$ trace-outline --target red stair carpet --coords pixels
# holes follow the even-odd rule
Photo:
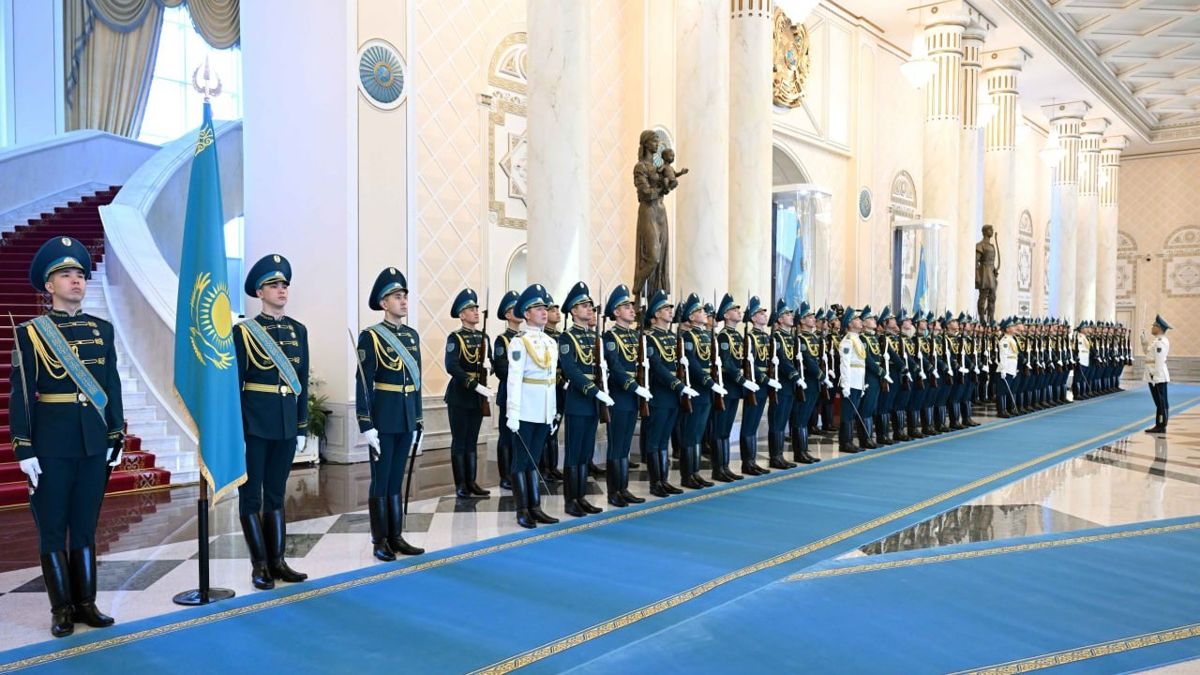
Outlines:
[[[0,508],[28,503],[28,490],[25,477],[20,470],[11,446],[9,427],[9,401],[11,385],[13,337],[7,314],[18,324],[45,312],[48,305],[48,296],[33,291],[28,280],[28,270],[32,257],[44,242],[53,237],[67,235],[80,240],[90,251],[94,265],[99,264],[104,254],[103,228],[97,208],[111,202],[120,187],[111,188],[56,208],[0,237],[0,374],[4,379],[4,385],[0,390]],[[165,487],[170,485],[170,471],[155,467],[154,454],[141,451],[139,438],[131,436],[127,438],[123,462],[113,472],[107,488],[108,494]]]

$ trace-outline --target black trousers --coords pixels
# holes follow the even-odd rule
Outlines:
[[[1156,414],[1155,427],[1166,427],[1169,415],[1168,385],[1165,381],[1160,383],[1147,383],[1156,407]]]
[[[246,449],[247,481],[239,487],[239,511],[241,515],[279,510],[283,507],[286,483],[294,458],[296,447],[296,437],[279,440],[265,439],[254,436],[246,436]]]
[[[67,549],[67,539],[69,534],[71,549],[95,546],[95,534],[100,508],[107,483],[106,453],[77,457],[38,457],[42,471],[37,488],[30,498],[31,511],[39,533],[40,553],[49,553]]]
[[[451,456],[461,456],[474,455],[477,450],[479,434],[483,417],[478,407],[467,407],[447,406],[448,419],[451,432]]]
[[[404,433],[381,433],[379,437],[381,446],[378,460],[370,462],[371,476],[369,496],[373,498],[388,497],[401,494],[405,475],[405,469],[410,454],[413,449],[414,432]]]

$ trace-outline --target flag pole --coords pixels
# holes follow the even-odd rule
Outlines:
[[[210,588],[209,559],[209,503],[208,496],[209,486],[207,480],[202,474],[199,480],[199,493],[197,501],[197,520],[199,553],[198,564],[199,587],[176,594],[172,599],[175,604],[186,606],[199,606],[226,599],[232,598],[237,594],[229,588]]]

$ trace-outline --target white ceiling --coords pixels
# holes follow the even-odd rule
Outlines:
[[[1200,148],[1200,0],[971,0],[971,5],[997,26],[987,35],[985,50],[1022,46],[1033,55],[1019,79],[1020,105],[1027,118],[1044,128],[1048,125],[1040,106],[1082,99],[1092,105],[1088,116],[1109,119],[1108,135],[1125,135],[1130,142],[1126,155]],[[939,0],[826,0],[822,3],[862,18],[879,29],[883,37],[907,53],[918,24],[918,5],[929,7]]]

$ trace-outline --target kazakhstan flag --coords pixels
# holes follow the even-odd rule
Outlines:
[[[224,222],[211,105],[206,101],[191,171],[180,267],[175,337],[175,387],[195,423],[199,441],[199,461],[201,473],[213,490],[213,502],[217,500],[247,480],[238,373],[233,338],[233,326],[224,247]]]
[[[913,300],[914,314],[918,314],[927,307],[927,283],[925,253],[925,248],[922,243],[919,253],[919,262],[916,283],[916,287]]]

